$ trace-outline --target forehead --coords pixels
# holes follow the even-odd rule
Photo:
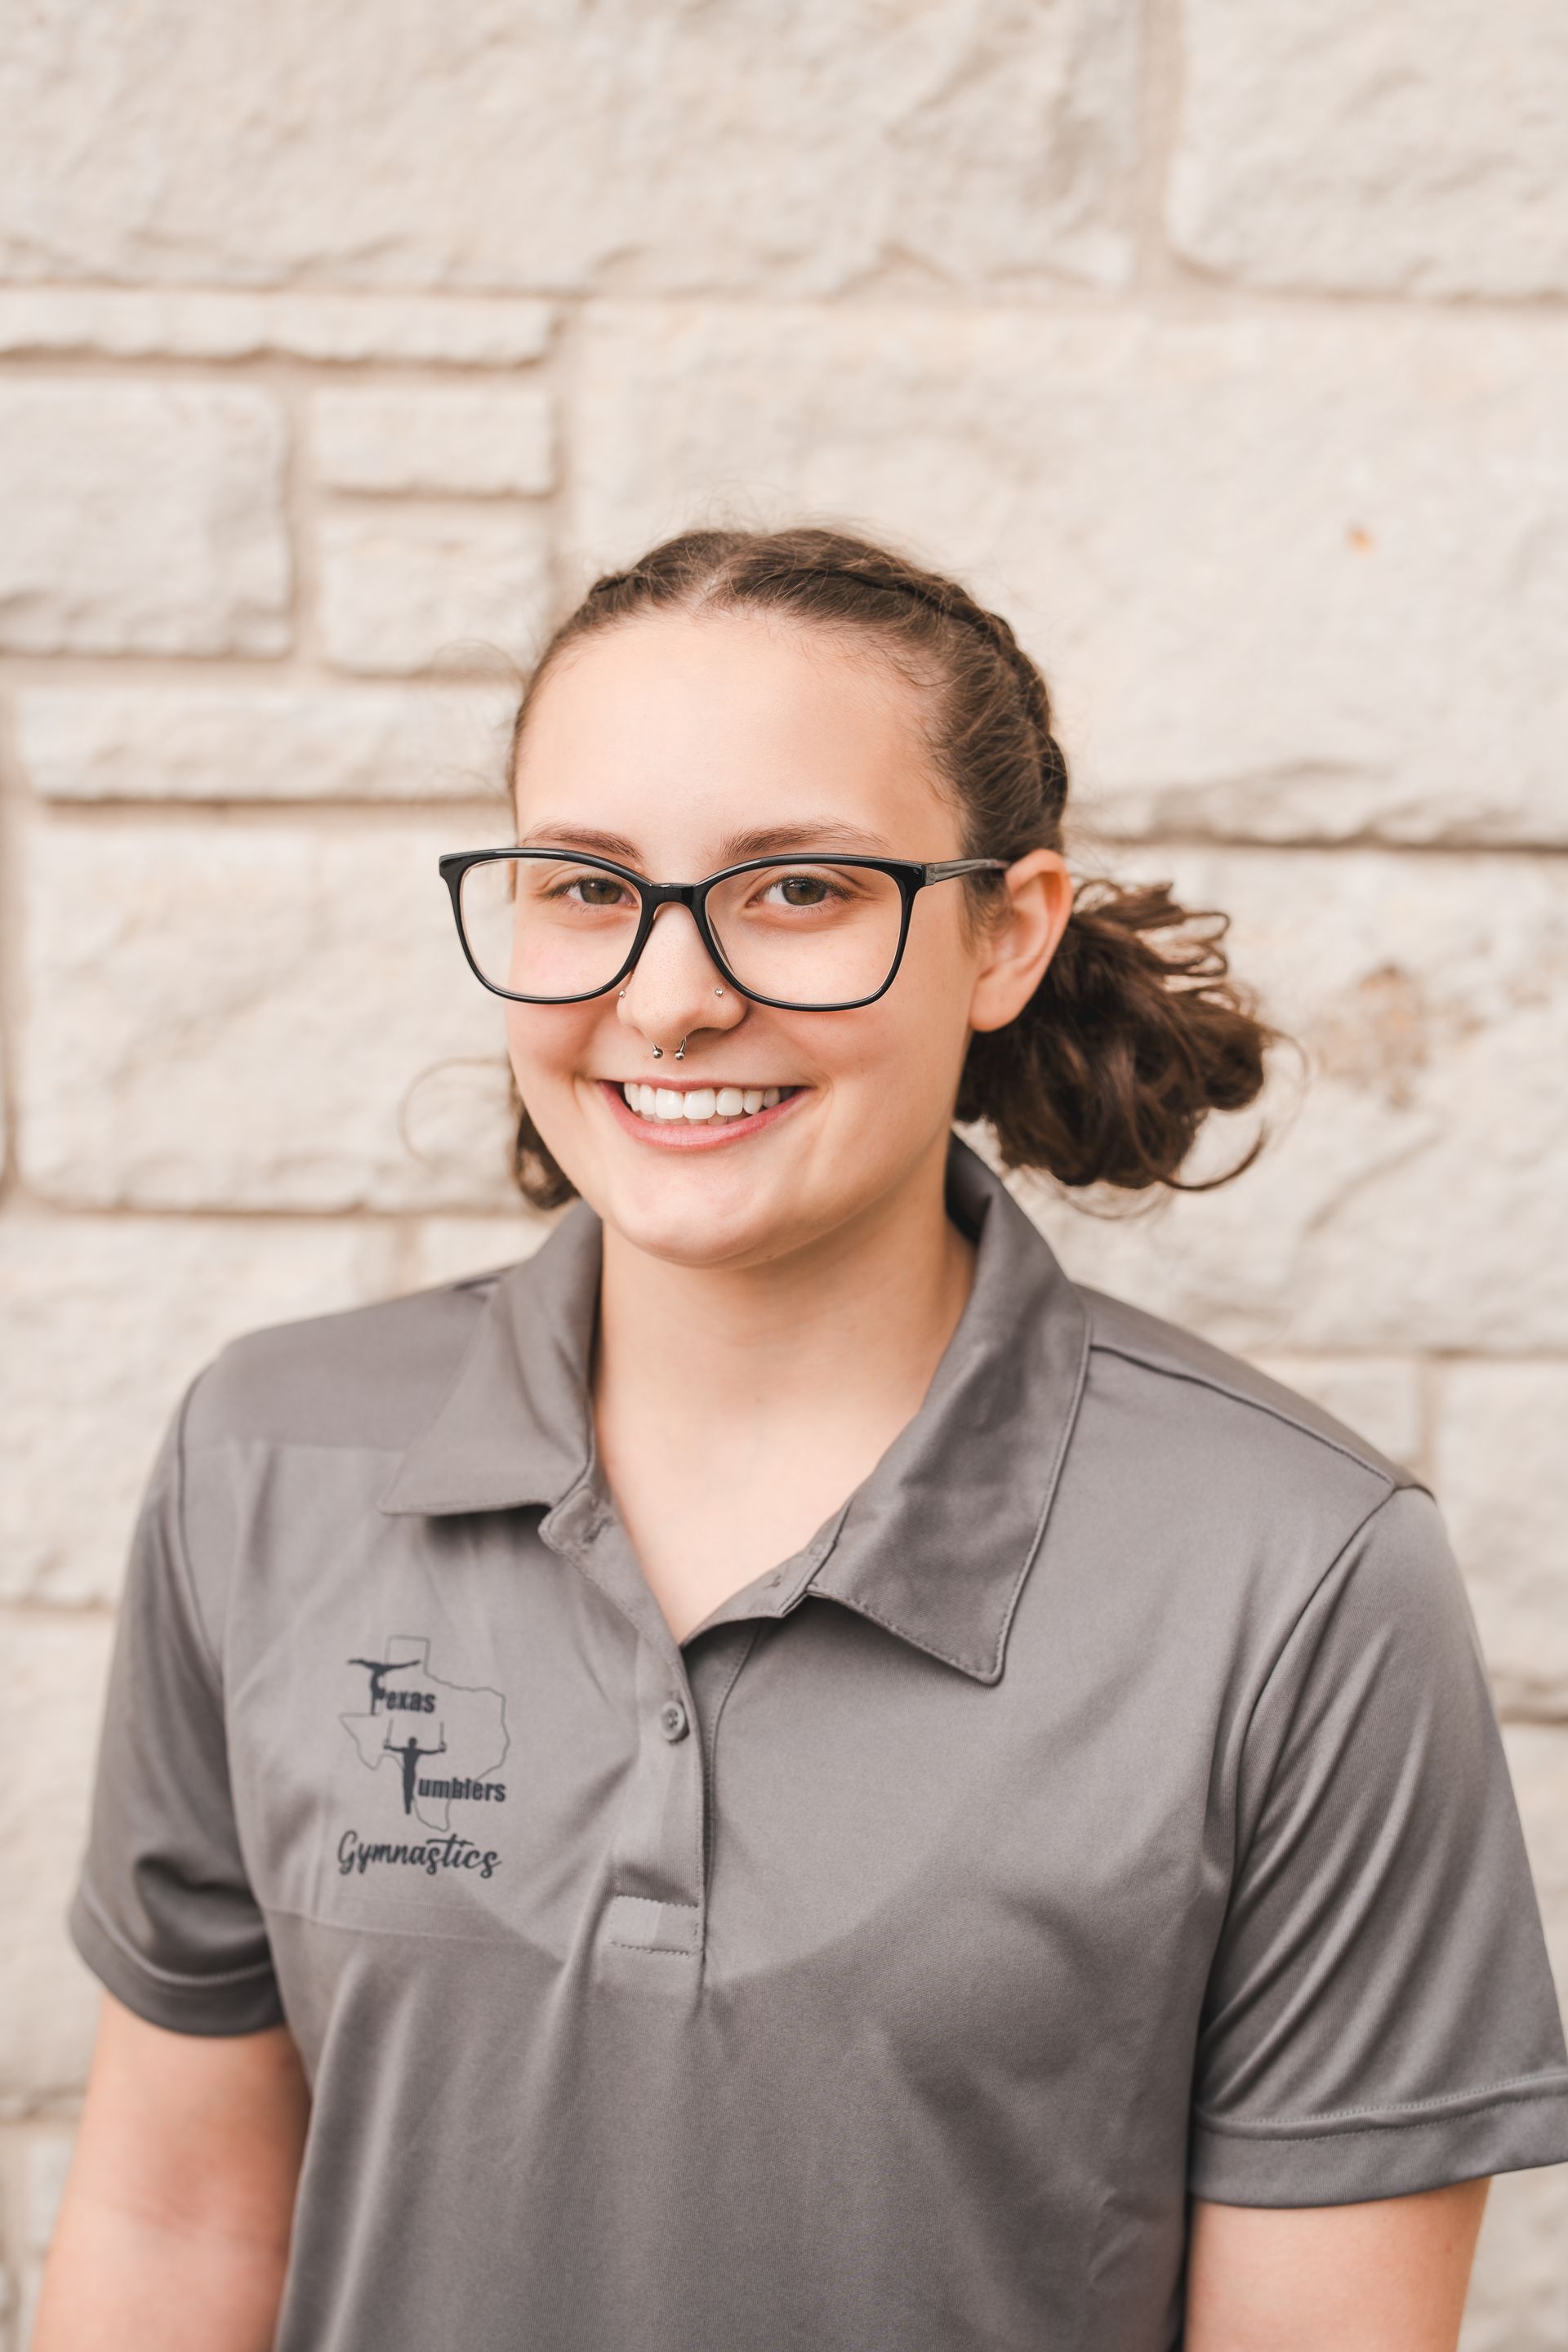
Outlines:
[[[554,818],[620,825],[658,814],[661,822],[781,824],[819,816],[857,821],[913,855],[944,854],[952,821],[923,734],[924,697],[868,643],[857,643],[771,615],[749,614],[642,616],[574,645],[542,684],[520,747],[516,782],[520,816],[531,828]]]

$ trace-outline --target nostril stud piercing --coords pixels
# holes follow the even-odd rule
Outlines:
[[[713,992],[716,997],[720,997],[723,995],[724,992],[721,986],[715,986]]]

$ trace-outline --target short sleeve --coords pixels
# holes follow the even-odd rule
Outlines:
[[[1318,1586],[1269,1672],[1247,1725],[1238,1784],[1235,1878],[1209,1979],[1196,2059],[1190,2188],[1215,2201],[1275,2207],[1361,2201],[1568,2158],[1568,2058],[1521,1831],[1469,1606],[1436,1505],[1422,1487],[1397,1487],[1364,1522]]]
[[[183,1432],[193,1381],[165,1432],[145,1488],[133,1533],[100,1738],[88,1847],[68,1916],[72,1939],[89,1969],[121,2001],[150,2022],[178,2032],[223,2036],[261,2030],[282,2019],[265,1925],[246,1874],[231,1801],[221,1680],[198,1605],[183,1531]]]

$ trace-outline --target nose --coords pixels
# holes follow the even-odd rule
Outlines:
[[[618,1000],[618,1018],[665,1055],[672,1054],[682,1038],[692,1039],[703,1031],[731,1031],[745,1015],[746,1002],[722,976],[709,955],[689,909],[676,903],[658,908],[647,939]]]

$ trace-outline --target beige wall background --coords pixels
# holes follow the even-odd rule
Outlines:
[[[22,2347],[88,2054],[95,1990],[63,1937],[116,1591],[140,1486],[178,1389],[232,1332],[408,1289],[523,1253],[542,1230],[508,1194],[499,1021],[460,963],[435,854],[495,837],[508,677],[596,570],[692,520],[833,518],[894,534],[1009,613],[1058,690],[1085,863],[1164,877],[1233,912],[1235,958],[1308,1052],[1273,1087],[1274,1144],[1236,1189],[1109,1222],[1022,1187],[1071,1268],[1264,1361],[1433,1478],[1470,1582],[1559,1962],[1568,1967],[1568,12],[1548,0],[472,0],[37,5],[8,17],[0,68],[0,733],[4,828],[0,1706],[0,2339]],[[1568,2348],[1568,2177],[1552,2171],[1501,2183],[1489,2221],[1467,2352]]]

